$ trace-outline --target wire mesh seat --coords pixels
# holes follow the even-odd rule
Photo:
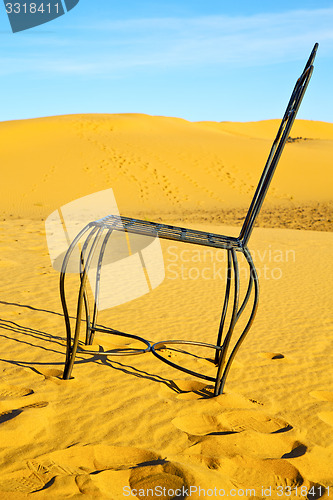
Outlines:
[[[63,261],[60,278],[60,294],[65,318],[67,337],[67,351],[63,378],[68,379],[71,375],[78,347],[82,321],[83,307],[85,307],[86,335],[85,343],[89,346],[93,341],[95,332],[104,332],[123,336],[144,343],[142,349],[135,349],[125,352],[104,351],[103,355],[138,354],[150,351],[160,360],[181,371],[214,383],[214,396],[222,394],[231,365],[253,322],[258,307],[259,287],[258,275],[248,248],[248,242],[268,189],[313,71],[313,64],[318,46],[315,44],[303,72],[297,81],[293,90],[283,118],[274,141],[250,206],[238,237],[233,237],[164,224],[114,215],[108,215],[98,220],[89,222],[74,239],[70,245]],[[117,331],[97,325],[98,299],[101,271],[106,247],[110,237],[114,231],[176,241],[226,250],[227,254],[227,274],[225,294],[216,344],[186,340],[172,340],[160,341],[152,345],[149,341],[138,336]],[[212,348],[215,353],[216,376],[213,377],[193,371],[168,359],[161,354],[163,346],[174,345],[191,345]],[[84,241],[80,253],[80,280],[74,336],[72,334],[65,292],[65,278],[69,260],[80,241]],[[87,278],[93,257],[96,263],[95,300],[94,309],[90,311],[87,296]],[[249,277],[244,298],[240,300],[240,277],[238,259],[239,253],[243,254],[249,267]],[[237,322],[246,309],[251,301],[247,322],[231,350],[230,344]],[[231,314],[226,314],[231,304]],[[87,349],[85,353],[96,353]],[[228,325],[225,323],[229,316]]]

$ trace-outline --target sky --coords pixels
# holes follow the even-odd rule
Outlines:
[[[254,121],[281,117],[295,82],[302,70],[315,42],[319,43],[314,73],[297,118],[333,122],[333,1],[296,0],[262,1],[235,0],[231,2],[223,0],[129,0],[125,1],[101,0],[80,0],[77,6],[62,16],[46,24],[17,33],[12,33],[4,4],[0,1],[0,121],[79,113],[143,113],[153,115],[173,116],[192,121]]]

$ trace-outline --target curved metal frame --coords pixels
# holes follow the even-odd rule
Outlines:
[[[225,248],[228,254],[226,288],[216,345],[204,342],[180,340],[172,340],[160,341],[152,345],[148,340],[136,335],[96,326],[99,298],[101,272],[105,250],[113,229],[99,223],[89,223],[72,242],[64,258],[60,279],[60,290],[65,320],[67,336],[67,347],[66,360],[63,378],[70,379],[78,347],[82,320],[82,310],[85,306],[86,335],[85,342],[87,346],[92,344],[95,332],[101,332],[124,337],[139,341],[146,345],[145,349],[128,348],[105,351],[99,353],[100,355],[113,356],[133,355],[145,353],[151,351],[158,359],[179,370],[207,381],[215,382],[214,395],[222,394],[227,376],[232,362],[252,323],[257,309],[259,288],[257,273],[248,248]],[[216,378],[189,369],[171,361],[162,356],[159,351],[161,347],[169,344],[176,345],[189,345],[210,348],[215,350],[215,363],[217,367]],[[80,278],[74,334],[73,341],[65,293],[65,276],[70,257],[87,231],[88,233],[84,241],[80,255],[79,271]],[[86,288],[89,269],[98,244],[103,238],[97,261],[95,288],[95,298],[92,319],[90,322],[90,307]],[[252,309],[247,323],[228,357],[228,353],[231,340],[237,322],[248,304],[254,284],[255,293]],[[249,266],[249,280],[247,290],[243,301],[239,307],[240,279],[238,266],[237,251],[243,252]],[[232,310],[228,328],[223,341],[223,336],[228,310],[231,303],[230,298],[232,282],[234,282]],[[84,349],[83,354],[97,355],[95,351]],[[106,228],[106,235],[102,234]]]
[[[237,352],[245,338],[252,324],[258,307],[259,295],[259,284],[258,275],[256,270],[250,253],[248,249],[244,247],[244,255],[249,265],[250,273],[248,289],[246,295],[242,304],[236,315],[236,323],[242,314],[249,299],[253,284],[254,284],[254,300],[251,313],[247,323],[231,352],[228,361],[224,364],[227,352],[225,351],[224,359],[219,360],[219,364],[217,374],[214,394],[215,396],[223,393],[224,386],[233,360]]]
[[[95,297],[93,316],[93,319],[91,325],[87,323],[87,329],[86,344],[92,345],[96,328],[95,330],[97,320],[99,297],[100,280],[101,268],[106,246],[109,239],[111,235],[113,230],[109,229],[103,241],[99,255],[97,268],[96,273]]]
[[[262,174],[257,187],[253,198],[242,227],[239,238],[242,242],[244,247],[246,247],[252,232],[255,223],[263,203],[273,176],[287,140],[303,98],[307,88],[313,72],[313,64],[318,47],[318,43],[316,43],[313,48],[309,58],[301,75],[296,82],[275,139],[272,146]]]
[[[65,319],[67,343],[66,344],[66,358],[63,376],[64,380],[70,379],[78,347],[82,320],[82,309],[84,304],[86,314],[85,318],[86,322],[86,336],[85,345],[91,345],[96,331],[117,335],[139,341],[146,345],[146,349],[125,348],[124,351],[114,350],[100,352],[99,355],[109,356],[110,355],[117,356],[142,354],[151,350],[151,345],[149,341],[139,336],[123,332],[115,331],[111,329],[96,327],[98,306],[101,268],[105,250],[107,243],[112,232],[112,229],[108,229],[102,243],[99,255],[96,273],[95,293],[94,310],[93,311],[92,322],[90,322],[90,310],[88,296],[86,289],[89,269],[97,246],[102,236],[104,228],[90,223],[84,228],[83,228],[70,245],[63,261],[60,277],[60,295]],[[84,242],[80,255],[80,286],[78,296],[74,335],[72,342],[71,324],[66,301],[65,286],[65,279],[67,267],[72,253],[79,243],[83,235],[91,228]],[[83,353],[96,355],[95,351],[84,350]],[[88,250],[88,255],[85,259],[85,257]]]
[[[243,253],[249,265],[249,282],[246,294],[240,307],[238,309],[240,284],[237,257],[235,250],[228,248],[228,267],[226,291],[222,312],[220,326],[216,345],[200,342],[193,341],[175,340],[160,341],[152,345],[151,349],[152,353],[162,361],[179,370],[199,378],[215,382],[214,393],[214,397],[223,393],[224,386],[233,360],[238,350],[245,338],[253,322],[258,306],[259,291],[258,276],[249,250],[245,248]],[[167,359],[157,352],[161,347],[168,344],[187,345],[201,346],[216,349],[215,363],[218,367],[216,377],[212,377],[190,370]],[[255,292],[252,309],[247,323],[234,346],[228,358],[228,350],[233,332],[237,322],[244,311],[251,295],[253,284]],[[222,345],[222,336],[229,303],[232,269],[234,272],[234,298],[232,312],[228,330]]]
[[[258,307],[259,289],[258,276],[250,253],[247,246],[253,227],[262,205],[271,181],[312,74],[314,58],[319,44],[315,44],[302,74],[296,83],[272,147],[238,238],[225,236],[152,222],[111,215],[90,223],[80,231],[69,247],[63,262],[60,278],[60,293],[64,314],[67,339],[66,361],[63,379],[70,378],[78,346],[83,304],[85,308],[86,334],[85,345],[91,345],[96,331],[104,332],[140,341],[146,345],[146,349],[129,349],[100,352],[101,355],[120,355],[139,354],[151,351],[158,359],[183,372],[215,383],[214,396],[222,394],[231,365],[253,322]],[[186,243],[225,249],[228,254],[226,287],[216,345],[203,342],[180,340],[160,341],[151,345],[149,341],[138,336],[117,331],[107,328],[96,327],[102,263],[106,247],[113,230],[122,231],[180,241]],[[163,357],[158,351],[166,344],[199,346],[215,349],[216,378],[193,371]],[[75,329],[73,342],[71,336],[71,328],[65,293],[65,277],[68,263],[74,249],[89,229],[80,254],[80,286],[78,296]],[[89,301],[86,289],[88,272],[93,256],[104,230],[107,231],[99,251],[96,275],[94,307],[91,320]],[[242,252],[249,266],[249,279],[246,294],[239,307],[240,281],[237,256],[237,252]],[[237,322],[245,310],[254,289],[253,305],[246,325],[231,350],[230,345]],[[231,284],[233,280],[234,285],[233,294],[233,302],[228,329],[223,338],[227,315],[230,304]],[[89,354],[97,354],[93,351],[84,350]]]

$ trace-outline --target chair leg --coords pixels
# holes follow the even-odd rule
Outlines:
[[[219,357],[219,361],[214,394],[216,397],[218,390],[220,384],[221,374],[226,362],[227,353],[230,342],[234,329],[236,323],[238,318],[237,313],[238,313],[239,291],[240,285],[238,264],[236,252],[234,249],[230,250],[232,261],[232,266],[234,273],[234,297],[232,314],[229,327],[223,343],[221,353]]]
[[[102,243],[101,249],[99,255],[97,268],[96,272],[95,295],[93,315],[91,325],[89,325],[89,335],[87,338],[87,345],[92,345],[95,334],[95,330],[97,321],[98,310],[100,287],[101,269],[104,255],[107,244],[110,237],[114,229],[109,229],[106,234]],[[87,332],[88,334],[88,329]]]
[[[86,262],[83,258],[84,270],[81,274],[80,286],[78,298],[75,329],[73,343],[73,345],[70,337],[67,342],[67,351],[65,367],[63,377],[66,380],[70,378],[73,367],[78,345],[81,325],[82,307],[85,300],[87,277],[92,258],[103,229],[95,227],[88,236],[82,249],[81,256],[83,257],[86,249],[92,237],[95,235],[95,237],[92,244]],[[82,258],[81,260],[81,266],[82,264]]]
[[[86,316],[86,332],[85,345],[92,345],[93,342],[94,332],[91,326],[96,324],[97,318],[98,300],[99,289],[96,284],[96,289],[94,305],[93,316],[92,323],[90,320],[90,309],[88,295],[85,289],[84,294],[84,301]],[[80,260],[80,276],[82,280],[83,273],[84,261],[85,255],[90,238],[87,238],[85,242],[81,253]],[[101,261],[103,257],[104,253],[104,249],[102,248],[99,258],[97,272],[98,270],[100,274],[100,269]],[[108,240],[108,238],[108,231],[107,236]]]
[[[71,329],[69,316],[68,309],[66,301],[65,286],[65,279],[67,267],[71,256],[77,244],[81,238],[89,229],[90,225],[89,224],[83,228],[70,245],[67,251],[64,259],[62,265],[60,276],[60,294],[63,311],[64,315],[66,330],[66,357],[65,366],[68,364],[70,356],[71,346]]]
[[[223,307],[221,317],[218,335],[216,345],[221,347],[224,326],[229,302],[231,284],[232,276],[232,263],[231,250],[227,250],[228,257],[227,272],[226,288]],[[216,349],[215,356],[215,364],[218,365],[221,355],[221,350]]]
[[[252,289],[254,283],[254,300],[251,313],[248,321],[244,329],[234,347],[230,355],[228,360],[225,365],[225,360],[226,352],[223,350],[224,359],[221,357],[217,373],[214,393],[214,397],[223,393],[224,387],[231,365],[238,350],[245,338],[252,324],[258,307],[259,291],[259,282],[257,273],[249,250],[245,247],[244,254],[249,265],[250,274],[249,283],[246,295],[242,304],[237,313],[235,323],[237,322],[245,307],[248,302]]]
[[[90,314],[90,308],[88,295],[86,290],[85,288],[84,295],[84,302],[86,321],[86,332],[85,345],[90,345],[90,340],[89,342],[91,329]]]

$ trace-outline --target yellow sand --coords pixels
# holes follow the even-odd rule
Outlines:
[[[274,120],[255,123],[192,123],[181,119],[140,115],[101,115],[75,115],[0,123],[2,171],[2,196],[0,202],[0,213],[31,218],[46,217],[59,206],[80,197],[109,187],[113,188],[121,213],[160,215],[165,212],[183,218],[186,213],[196,216],[200,213],[219,213],[225,208],[243,207],[242,216],[250,201],[280,121]],[[331,201],[331,184],[333,124],[320,122],[298,121],[292,131],[292,137],[302,137],[307,140],[287,144],[267,199],[267,204],[285,204],[292,206],[306,203]]]
[[[94,355],[78,353],[71,381],[61,380],[65,351],[64,324],[58,289],[59,274],[50,266],[43,220],[54,210],[78,197],[112,187],[121,213],[172,222],[224,234],[236,234],[260,174],[278,124],[276,120],[254,123],[191,123],[181,119],[138,115],[78,115],[1,123],[2,196],[0,202],[1,339],[0,382],[0,499],[133,498],[131,490],[140,498],[173,498],[170,492],[184,489],[194,499],[211,497],[262,498],[304,498],[309,490],[328,500],[333,494],[333,349],[331,311],[333,233],[312,230],[310,214],[331,202],[332,178],[333,124],[298,120],[291,135],[299,140],[288,143],[267,198],[272,228],[256,228],[249,245],[261,276],[260,304],[255,323],[234,362],[226,386],[226,394],[212,399],[212,386],[161,363],[151,354],[103,359],[98,351],[127,341],[96,334]],[[181,338],[215,342],[225,285],[220,269],[225,267],[220,254],[193,247],[184,255],[182,244],[163,240],[162,244],[166,273],[164,283],[146,296],[100,313],[99,322],[155,341]],[[214,375],[211,350],[195,348],[195,358],[169,348],[164,354],[196,371]],[[288,208],[306,212],[304,230],[281,229],[288,226]],[[216,224],[222,209],[234,213],[233,226]],[[71,286],[70,307],[75,307],[75,286]]]

